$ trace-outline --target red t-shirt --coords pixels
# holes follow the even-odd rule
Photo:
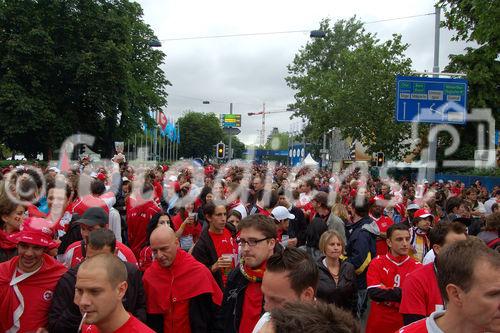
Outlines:
[[[216,250],[217,257],[219,257],[223,254],[229,254],[233,255],[233,260],[232,264],[231,269],[221,269],[222,273],[222,276],[224,287],[226,284],[228,272],[235,267],[235,255],[237,254],[237,250],[236,243],[232,237],[230,232],[226,229],[224,229],[223,233],[219,234],[208,231]]]
[[[70,213],[76,213],[80,215],[80,217],[84,214],[87,209],[91,207],[99,207],[103,208],[106,212],[108,215],[109,213],[109,208],[107,204],[103,199],[89,194],[76,200],[72,208],[72,212]]]
[[[399,288],[404,282],[408,274],[422,265],[409,256],[403,257],[395,257],[388,253],[382,256],[378,256],[369,264],[367,275],[367,289],[374,288],[386,289]],[[398,312],[399,302],[380,302],[372,301],[366,329],[366,333],[392,333],[403,325],[403,320],[402,315]]]
[[[239,333],[251,333],[259,320],[262,312],[263,300],[263,295],[261,289],[261,282],[249,282],[245,291],[242,312],[242,316],[239,328]]]
[[[142,322],[132,315],[130,317],[123,325],[112,333],[156,333]],[[99,329],[94,325],[82,325],[82,333],[100,333]]]
[[[396,331],[395,333],[428,333],[427,327],[426,324],[426,318],[422,318],[424,319],[419,320],[401,328]]]
[[[443,309],[443,299],[439,290],[434,269],[434,263],[430,263],[416,270],[408,275],[402,289],[402,299],[399,311],[402,314],[416,314],[428,317],[434,311]]]
[[[141,250],[138,262],[139,266],[139,269],[143,272],[152,264],[153,260],[153,255],[152,250],[150,246],[146,246]]]
[[[76,241],[69,246],[66,250],[64,257],[64,265],[69,268],[74,266],[81,262],[85,259],[83,256],[81,245],[81,241]],[[118,250],[116,255],[122,260],[137,265],[137,260],[135,256],[131,250],[127,246],[122,243],[117,241],[116,244],[116,249]]]
[[[198,222],[197,221],[195,225],[188,225],[190,224],[185,225],[184,231],[183,232],[181,236],[185,236],[192,235],[195,242],[198,240],[202,230],[202,224]],[[172,222],[174,224],[175,230],[178,230],[183,222],[187,217],[187,213],[183,218],[179,213],[173,217]]]
[[[129,244],[131,249],[136,257],[140,257],[140,252],[143,246],[146,241],[147,235],[147,226],[150,221],[154,215],[161,211],[161,210],[154,201],[147,201],[141,205],[130,208],[130,210],[127,209],[127,214],[126,218],[127,222],[128,238]]]

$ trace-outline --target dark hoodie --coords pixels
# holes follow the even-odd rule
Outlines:
[[[366,216],[357,222],[346,226],[346,235],[347,241],[346,250],[348,259],[346,260],[353,265],[357,275],[358,289],[366,289],[366,276],[367,268],[372,259],[376,257],[376,249],[375,245],[376,241],[376,237],[380,234],[378,227],[374,221],[368,216]]]

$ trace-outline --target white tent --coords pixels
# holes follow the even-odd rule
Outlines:
[[[319,163],[313,159],[310,153],[305,157],[305,158],[302,163],[305,166],[317,166]]]

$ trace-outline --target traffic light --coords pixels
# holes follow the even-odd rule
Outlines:
[[[225,157],[225,144],[223,143],[218,143],[216,149],[216,157],[219,159],[224,159]]]
[[[384,153],[382,152],[377,152],[377,156],[376,165],[379,167],[383,166],[384,162]]]

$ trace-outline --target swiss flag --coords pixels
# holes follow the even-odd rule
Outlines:
[[[158,124],[162,131],[165,131],[167,125],[167,121],[168,122],[166,117],[162,111],[159,111],[158,116],[158,121],[157,119]]]

